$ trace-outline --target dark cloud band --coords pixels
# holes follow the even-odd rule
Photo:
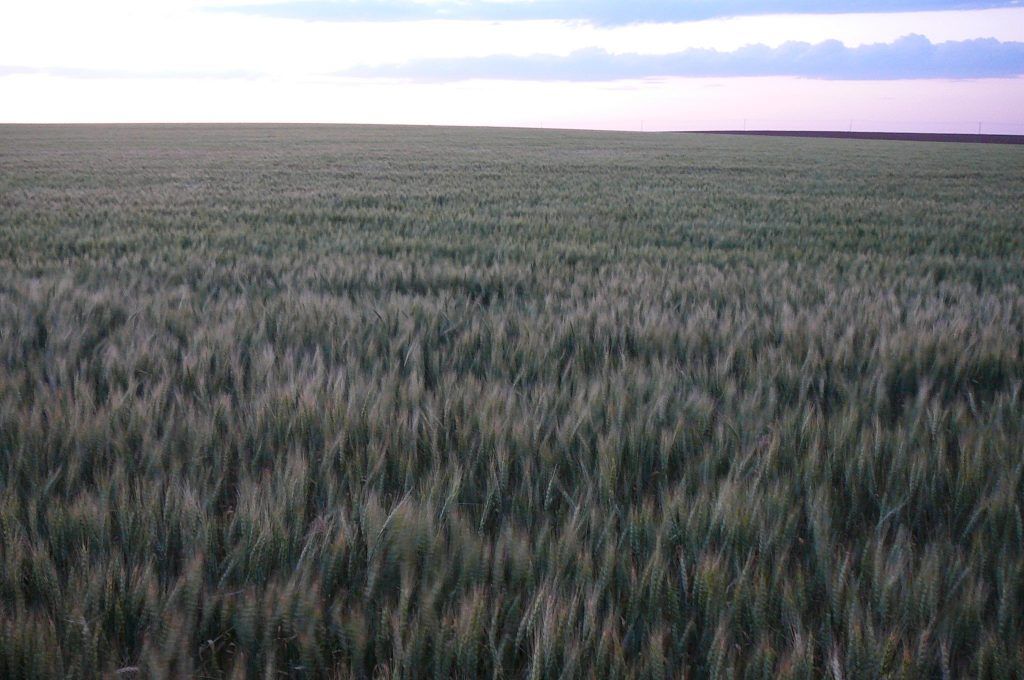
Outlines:
[[[692,49],[664,55],[612,54],[597,48],[581,50],[567,56],[547,55],[518,56],[500,55],[473,58],[427,59],[398,64],[356,67],[333,74],[342,77],[398,79],[424,81],[454,81],[476,79],[533,81],[608,81],[657,77],[734,77],[789,76],[836,80],[962,79],[1024,76],[1024,42],[1001,42],[994,39],[981,39],[933,44],[924,36],[910,35],[891,43],[847,47],[835,40],[816,44],[789,42],[776,48],[755,44],[728,53],[709,49]],[[151,72],[65,67],[36,68],[0,65],[0,76],[39,75],[68,78],[252,79],[261,77],[261,73],[244,71],[159,71]]]
[[[644,0],[534,0],[470,2],[451,0],[429,3],[406,0],[298,0],[254,5],[216,7],[217,10],[314,21],[372,22],[430,20],[576,20],[605,25],[620,25],[645,22],[681,22],[733,16],[790,13],[819,14],[978,9],[1021,6],[1014,0],[841,0],[826,2],[819,0]]]
[[[950,78],[955,79],[1024,76],[1024,43],[982,39],[934,44],[923,36],[910,35],[891,43],[847,47],[835,40],[816,44],[790,42],[776,48],[756,44],[729,53],[699,48],[666,55],[611,54],[600,49],[587,49],[564,56],[543,55],[421,60],[398,65],[362,66],[337,74],[345,76],[445,81],[476,79],[551,81],[602,81],[656,77],[792,76],[839,80],[876,80]]]

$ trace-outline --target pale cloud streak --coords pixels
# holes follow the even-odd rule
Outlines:
[[[105,79],[164,80],[168,79],[183,80],[211,80],[254,79],[264,77],[268,74],[253,71],[235,70],[137,70],[69,67],[65,66],[29,67],[0,64],[0,77],[9,76],[24,76],[29,75],[76,79]]]
[[[282,2],[267,2],[248,5],[212,6],[211,10],[314,21],[373,22],[440,20],[507,21],[539,20],[584,21],[602,25],[623,25],[641,23],[687,22],[723,17],[778,14],[827,14],[976,9],[1020,6],[1016,0],[730,0],[633,0],[627,3],[620,0],[498,0],[472,2],[448,0],[429,2],[418,0],[295,0]]]

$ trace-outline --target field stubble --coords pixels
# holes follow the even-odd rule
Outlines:
[[[0,127],[0,677],[85,677],[120,670],[120,676],[670,677],[725,678],[1021,677],[1024,660],[1024,223],[1024,154],[1011,147],[398,127]]]

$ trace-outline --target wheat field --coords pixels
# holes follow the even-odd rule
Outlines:
[[[495,678],[1024,678],[1024,150],[1013,147],[657,134],[388,127],[191,126],[57,127],[0,126],[0,678],[176,677]]]

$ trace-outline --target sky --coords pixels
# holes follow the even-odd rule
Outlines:
[[[436,124],[639,130],[750,129],[829,129],[1007,133],[1024,134],[1024,0],[965,2],[942,0],[629,0],[93,0],[8,0],[0,5],[0,122],[283,122]]]

